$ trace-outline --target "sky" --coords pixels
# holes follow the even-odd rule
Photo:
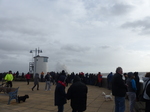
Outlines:
[[[99,72],[104,73],[115,72],[117,67],[122,67],[124,72],[146,72],[150,71],[150,1],[148,0],[0,0],[0,72],[5,72],[11,70],[14,72],[18,71],[27,73],[29,70],[29,62],[32,62],[35,53],[30,53],[30,50],[34,50],[38,48],[43,51],[38,55],[49,57],[48,62],[48,71],[60,71],[63,69],[70,73],[73,72],[77,73],[81,72],[90,73],[97,73]]]

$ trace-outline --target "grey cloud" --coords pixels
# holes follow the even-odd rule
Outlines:
[[[106,49],[110,48],[110,46],[101,46],[102,49]]]
[[[0,27],[0,31],[7,32],[9,31],[25,35],[30,35],[34,36],[39,35],[45,36],[46,34],[42,29],[41,27],[38,27],[38,23],[41,21],[39,20],[34,19],[34,20],[31,18],[23,18],[19,17],[21,18],[0,18],[0,25],[1,23]]]
[[[139,34],[150,34],[150,17],[147,17],[142,20],[139,20],[131,22],[127,22],[121,25],[121,28],[130,28],[134,30],[132,31],[137,31],[141,33]]]
[[[111,4],[110,4],[106,6],[101,6],[101,8],[99,10],[101,14],[99,15],[102,16],[112,16],[110,17],[119,16],[124,16],[129,13],[130,13],[133,8],[134,7],[128,4],[115,3],[117,4],[113,3]]]
[[[8,52],[12,52],[11,53],[15,51],[16,52],[20,51],[27,50],[26,45],[27,44],[23,44],[25,43],[19,41],[19,38],[18,40],[14,39],[1,39],[0,44],[0,50]]]
[[[110,12],[114,15],[123,15],[129,12],[131,11],[129,10],[131,10],[133,6],[126,4],[115,4],[110,8]]]
[[[0,49],[1,55],[0,53],[0,58],[4,60],[4,59],[8,59],[10,57],[8,55],[4,54],[3,53]]]
[[[83,47],[76,45],[66,45],[60,48],[63,50],[65,50],[71,52],[85,52],[90,50],[90,48],[88,47]]]

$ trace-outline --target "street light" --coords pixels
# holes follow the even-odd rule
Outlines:
[[[42,53],[42,49],[41,51],[38,47],[38,50],[36,47],[35,50],[30,50],[30,54],[31,53],[35,52],[35,56],[37,56],[37,53],[39,57],[39,53]]]
[[[34,60],[34,61],[32,60],[33,62],[32,63],[29,63],[29,67],[31,67],[32,66],[32,70],[34,72],[34,76],[35,76],[35,72],[36,72],[36,60]],[[36,56],[39,56],[39,53],[42,53],[42,50],[41,50],[39,48],[37,49],[36,47],[35,50],[30,50],[30,53],[32,53],[35,52],[35,58]],[[33,59],[33,55],[32,55],[32,59]],[[28,69],[31,70],[31,68]],[[33,64],[31,65],[31,64]],[[38,54],[38,55],[37,54]]]

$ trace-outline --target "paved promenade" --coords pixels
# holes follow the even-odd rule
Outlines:
[[[31,90],[31,89],[33,85],[33,82],[30,82],[30,85],[27,85],[26,82],[15,82],[14,80],[13,85],[13,87],[19,87],[19,90],[18,95],[22,96],[26,94],[28,94],[30,98],[25,101],[27,102],[16,103],[15,99],[11,101],[10,105],[7,105],[8,100],[8,96],[0,96],[0,112],[10,112],[8,111],[15,112],[57,112],[57,108],[58,107],[54,106],[54,95],[55,85],[52,85],[51,90],[52,91],[46,91],[44,90],[45,84],[45,82],[40,82],[40,88],[37,92],[36,87],[34,91]],[[96,86],[92,86],[88,85],[88,89],[87,110],[84,112],[114,112],[114,101],[105,101],[103,96],[102,95],[103,90],[105,93],[109,94],[111,91],[105,88],[100,88]],[[72,110],[70,106],[70,101],[67,101],[67,104],[64,105],[64,112],[72,112]],[[128,103],[128,102],[126,99],[126,112],[129,112]],[[68,88],[69,87],[66,87],[66,91]]]

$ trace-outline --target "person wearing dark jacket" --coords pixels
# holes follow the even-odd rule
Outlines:
[[[125,110],[125,98],[127,87],[124,82],[122,78],[123,71],[121,67],[118,67],[116,70],[116,72],[113,77],[112,82],[112,95],[116,97],[114,97],[115,99],[115,112],[124,112]]]
[[[150,112],[150,72],[148,72],[144,75],[146,76],[142,78],[143,80],[143,90],[145,87],[144,95],[143,93],[143,97],[145,100],[145,112]]]
[[[58,112],[63,112],[64,108],[64,104],[66,104],[66,95],[65,88],[66,84],[65,83],[64,84],[65,80],[66,77],[62,75],[62,76],[59,77],[55,90],[55,95],[54,100],[55,106],[58,106]]]
[[[87,95],[88,90],[87,86],[83,83],[82,83],[80,78],[79,76],[75,76],[73,82],[73,83],[69,88],[67,92],[67,98],[68,100],[71,99],[71,102],[72,112],[82,112],[86,110]]]
[[[111,85],[112,87],[112,81],[113,73],[112,72],[108,74],[107,77],[107,87],[110,91],[112,89]]]
[[[137,89],[136,94],[136,99],[138,102],[139,99],[138,98],[140,91],[140,79],[138,73],[139,72],[134,72],[134,77],[135,75],[134,81],[135,79]]]

